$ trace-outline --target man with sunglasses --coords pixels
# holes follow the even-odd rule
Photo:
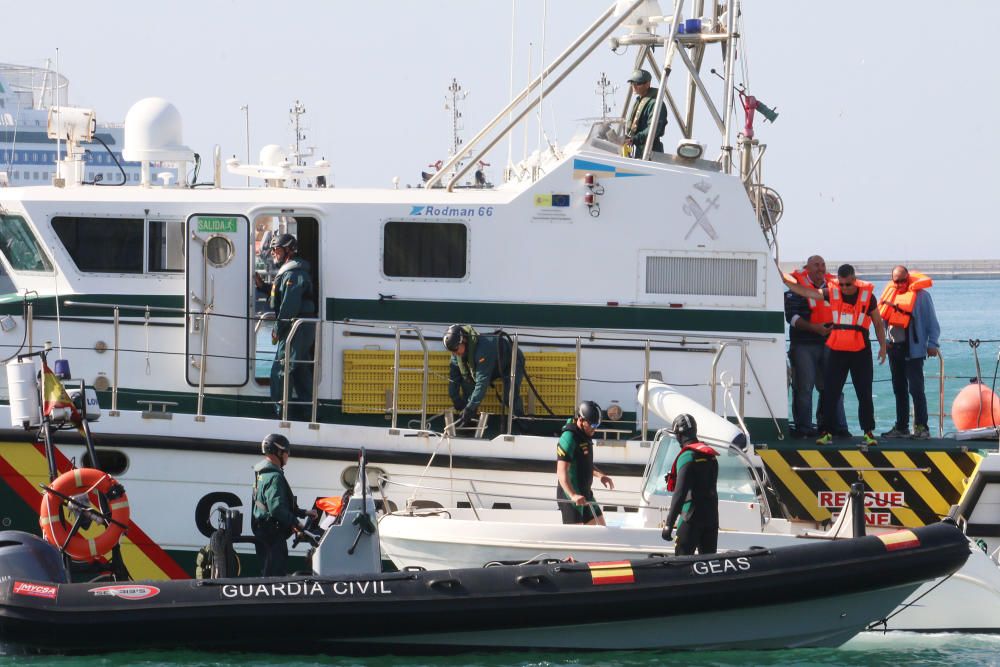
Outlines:
[[[606,525],[601,508],[596,502],[592,489],[593,478],[597,477],[604,486],[613,490],[615,485],[610,477],[596,468],[593,462],[593,437],[601,421],[601,407],[593,401],[583,401],[578,407],[575,417],[567,421],[557,445],[557,475],[558,483],[556,496],[564,524]]]
[[[862,445],[870,446],[879,444],[873,434],[875,426],[874,407],[872,394],[873,366],[870,341],[868,335],[869,325],[873,323],[879,344],[878,358],[880,364],[885,362],[887,352],[885,326],[879,312],[871,283],[857,279],[853,265],[845,264],[838,268],[836,281],[830,281],[820,291],[800,285],[792,277],[783,275],[783,279],[790,290],[806,298],[821,299],[829,303],[832,315],[831,330],[826,342],[830,352],[824,375],[824,391],[821,408],[823,422],[820,426],[821,435],[815,442],[820,445],[832,444],[834,425],[831,420],[836,411],[837,397],[841,394],[849,373],[857,395],[859,423],[863,432]]]
[[[888,357],[896,406],[896,422],[890,431],[882,433],[883,438],[929,439],[927,402],[924,387],[923,363],[925,358],[938,356],[940,328],[931,296],[927,290],[932,284],[931,278],[923,274],[911,272],[904,265],[896,265],[891,274],[892,282],[887,286],[880,299],[880,313],[888,325]],[[909,399],[912,395],[914,412],[914,428],[911,436],[909,429]]]
[[[626,116],[625,131],[626,135],[625,146],[631,152],[633,157],[642,158],[650,132],[658,89],[651,87],[652,75],[646,70],[640,69],[634,71],[628,80],[635,95],[630,111]],[[661,139],[667,123],[667,111],[665,105],[661,101],[656,127],[653,136],[653,142],[652,151],[663,153],[663,145]]]

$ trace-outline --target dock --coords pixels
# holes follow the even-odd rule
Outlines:
[[[856,261],[827,258],[827,271],[834,274],[838,266],[847,262],[854,266],[858,277],[867,280],[883,281],[888,279],[893,268],[898,264],[902,264],[913,270],[928,274],[935,280],[954,279],[1000,279],[1000,259],[970,260],[900,260]],[[782,261],[780,265],[783,271],[790,272],[802,267],[802,263]]]

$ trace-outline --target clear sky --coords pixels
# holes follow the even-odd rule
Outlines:
[[[256,0],[89,1],[10,2],[4,9],[3,61],[40,66],[59,49],[61,72],[69,78],[72,104],[95,107],[101,120],[122,120],[131,104],[145,96],[165,96],[184,116],[185,143],[206,157],[217,142],[225,155],[246,156],[243,105],[249,105],[252,155],[265,143],[288,144],[292,139],[287,112],[297,98],[306,106],[307,143],[333,163],[335,186],[390,186],[393,177],[415,184],[422,168],[447,154],[452,130],[444,96],[453,76],[470,93],[463,106],[465,134],[468,138],[505,104],[510,82],[511,0],[397,0],[260,2]],[[837,260],[1000,257],[998,159],[1000,148],[994,26],[1000,25],[1000,2],[985,0],[941,4],[922,0],[870,1],[745,0],[743,53],[751,92],[780,113],[776,124],[758,125],[758,137],[768,145],[764,179],[782,195],[786,210],[779,234],[782,261],[794,261],[816,252]],[[605,0],[517,0],[514,69],[519,90],[530,68],[536,73],[542,56],[542,10],[547,6],[544,59],[549,62],[611,3]],[[582,119],[601,115],[595,83],[602,73],[622,82],[631,70],[632,55],[615,55],[603,46],[546,103],[542,116],[546,135],[564,144]],[[491,177],[498,180],[508,152],[506,142],[491,158]],[[529,152],[538,144],[537,124],[528,129]],[[717,146],[717,139],[702,122],[702,141]],[[671,124],[664,143],[671,148],[679,136]],[[523,136],[516,135],[514,159],[523,155]],[[616,91],[616,109],[623,103],[626,85]],[[673,3],[660,0],[666,14]]]

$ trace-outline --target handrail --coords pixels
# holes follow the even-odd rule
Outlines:
[[[939,360],[939,414],[938,437],[942,439],[944,432],[944,421],[945,417],[944,408],[945,401],[944,396],[944,360],[940,348],[937,355]]]
[[[318,318],[295,318],[292,323],[286,342],[283,361],[282,414],[282,422],[288,422],[288,409],[290,404],[302,405],[307,404],[311,405],[311,423],[316,423],[318,410],[318,392],[320,363],[322,356],[322,321]],[[313,365],[313,381],[311,401],[290,401],[289,396],[291,344],[300,327],[303,323],[316,325],[313,346],[313,358],[309,360],[297,360],[295,364]]]
[[[417,326],[404,326],[400,327],[393,327],[395,334],[392,399],[391,410],[391,429],[397,429],[398,415],[399,375],[400,371],[413,372],[422,372],[421,413],[420,430],[425,431],[427,427],[427,412],[429,369],[429,350],[421,328]],[[416,335],[423,351],[423,365],[421,369],[409,368],[400,368],[401,342],[401,336],[403,331],[411,331]]]
[[[444,175],[463,159],[480,140],[498,124],[539,85],[543,82],[546,77],[558,67],[591,35],[611,16],[615,8],[613,3],[609,8],[547,67],[513,99],[481,130],[471,139],[444,165],[426,182],[425,187],[429,189],[437,185]],[[640,5],[643,0],[636,0],[625,15],[627,17]]]

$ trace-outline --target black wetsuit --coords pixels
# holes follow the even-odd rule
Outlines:
[[[675,555],[691,555],[697,550],[699,554],[716,553],[719,524],[718,499],[716,487],[718,475],[718,462],[716,456],[689,449],[680,453],[675,464],[677,475],[671,504],[665,525],[671,527],[678,521],[675,543]]]

